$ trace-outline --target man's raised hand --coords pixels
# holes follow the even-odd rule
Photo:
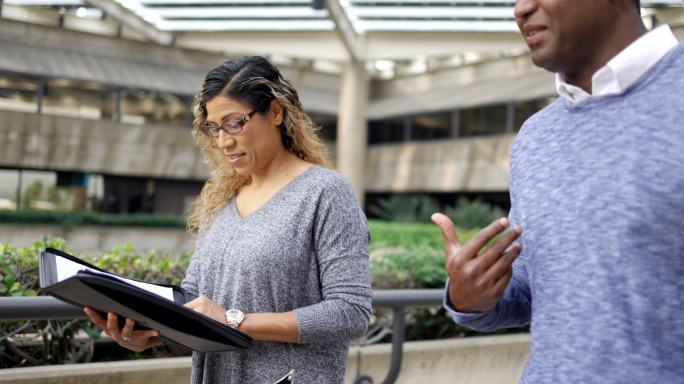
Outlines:
[[[522,245],[513,242],[522,234],[522,230],[519,226],[512,228],[490,246],[484,249],[487,244],[500,233],[506,230],[509,225],[507,218],[498,219],[483,229],[472,239],[462,246],[457,236],[454,223],[446,215],[439,213],[434,213],[430,219],[440,228],[444,237],[446,261],[445,267],[450,280],[448,287],[448,298],[453,308],[460,312],[485,312],[493,309],[501,299],[512,276],[512,264],[522,250]]]

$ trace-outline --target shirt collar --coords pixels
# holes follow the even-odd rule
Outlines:
[[[575,104],[595,96],[601,96],[611,94],[620,94],[628,88],[679,43],[668,25],[663,25],[643,35],[614,57],[603,67],[598,70],[592,77],[592,95],[582,89],[566,82],[561,74],[556,73],[556,91],[563,97]]]

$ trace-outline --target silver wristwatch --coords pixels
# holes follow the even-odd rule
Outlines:
[[[241,324],[245,317],[244,313],[241,311],[237,309],[228,309],[225,314],[227,322],[228,325],[233,328],[238,328],[240,324]]]

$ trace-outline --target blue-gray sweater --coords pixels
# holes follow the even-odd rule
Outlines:
[[[510,220],[524,229],[522,253],[514,265],[514,275],[502,301],[490,312],[479,314],[463,314],[451,311],[455,321],[475,329],[486,330],[531,324],[530,357],[521,382],[563,384],[684,383],[684,45],[680,44],[621,95],[596,97],[575,105],[561,98],[527,120],[512,148],[510,188],[512,206]]]

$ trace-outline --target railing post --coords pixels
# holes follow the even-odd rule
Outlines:
[[[405,307],[400,306],[398,307],[393,307],[392,345],[391,352],[391,358],[390,367],[387,375],[381,384],[393,384],[398,377],[401,369],[403,354],[403,345],[405,338]],[[373,384],[374,382],[370,376],[366,374],[362,374],[355,379],[354,384]]]
[[[403,345],[405,337],[405,307],[395,307],[393,310],[393,322],[392,343],[391,362],[390,369],[385,380],[384,379],[383,384],[392,384],[395,382],[399,375],[401,368],[403,353]]]

